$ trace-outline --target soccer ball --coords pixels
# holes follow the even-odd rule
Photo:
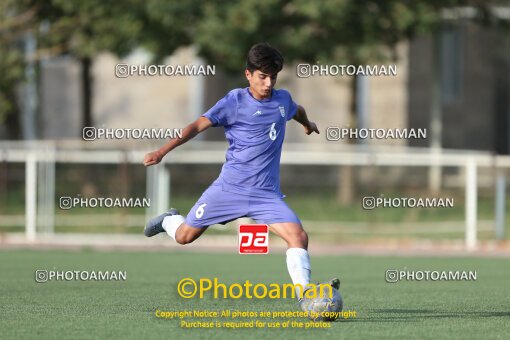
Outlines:
[[[313,298],[304,298],[302,302],[302,309],[307,312],[310,319],[314,321],[333,321],[337,319],[343,308],[343,300],[339,291],[335,288],[331,286],[331,297],[329,287],[317,285],[317,296]]]

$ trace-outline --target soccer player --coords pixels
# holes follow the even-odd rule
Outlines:
[[[309,284],[311,271],[308,250],[308,237],[298,217],[283,200],[284,196],[280,191],[280,159],[287,121],[293,119],[302,125],[306,134],[319,133],[317,125],[308,119],[305,109],[295,103],[288,91],[281,89],[274,89],[278,74],[282,69],[284,60],[280,52],[266,43],[260,43],[253,46],[248,53],[245,75],[250,87],[232,90],[208,111],[184,129],[180,139],[172,139],[158,150],[147,154],[142,164],[149,166],[159,163],[164,156],[175,148],[185,143],[210,127],[223,127],[229,144],[224,165],[220,175],[203,194],[185,217],[180,215],[177,210],[173,209],[149,221],[144,232],[148,238],[164,231],[178,243],[184,245],[193,242],[211,225],[225,223],[241,217],[250,217],[258,223],[269,225],[270,230],[285,240],[287,244],[286,259],[288,271],[294,284],[301,284],[304,288]],[[338,279],[333,279],[330,284],[338,289],[339,283]]]

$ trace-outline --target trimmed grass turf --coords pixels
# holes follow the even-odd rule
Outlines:
[[[274,254],[262,256],[227,254],[151,252],[118,252],[1,250],[0,255],[0,326],[3,338],[43,339],[66,338],[122,338],[126,339],[157,338],[257,339],[266,338],[276,339],[369,338],[506,338],[510,316],[510,286],[509,281],[510,264],[508,259],[472,258],[420,258],[345,256],[339,257],[312,257],[313,281],[323,281],[337,275],[341,278],[344,310],[355,310],[359,318],[334,322],[329,329],[182,329],[178,320],[157,319],[150,311],[156,309],[173,311],[190,310],[289,311],[298,310],[293,299],[273,300],[184,299],[177,296],[177,282],[183,278],[218,278],[222,284],[243,283],[248,279],[253,283],[286,283],[288,279],[284,254]],[[384,281],[385,270],[393,268],[415,270],[477,270],[477,282],[402,282],[391,284]],[[60,270],[127,270],[127,282],[60,282],[36,283],[34,279],[35,269]],[[252,318],[231,320],[217,318],[212,321],[248,321]],[[307,319],[277,319],[303,321]],[[265,323],[272,320],[257,318]]]

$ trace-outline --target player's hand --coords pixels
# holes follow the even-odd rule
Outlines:
[[[155,152],[151,152],[145,155],[144,160],[143,162],[144,166],[149,166],[154,165],[159,163],[163,157],[159,151],[153,151]]]
[[[320,134],[320,133],[317,126],[314,122],[309,122],[308,126],[305,126],[305,133],[308,135],[312,134],[314,132],[318,133],[316,134]]]

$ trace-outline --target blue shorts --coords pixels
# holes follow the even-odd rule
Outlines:
[[[205,191],[197,202],[191,209],[188,214],[185,222],[190,226],[198,228],[203,228],[215,224],[223,224],[242,217],[248,217],[254,219],[257,223],[264,224],[291,222],[302,224],[297,216],[287,205],[281,198],[267,198],[255,197],[224,191],[220,183],[215,182]]]

